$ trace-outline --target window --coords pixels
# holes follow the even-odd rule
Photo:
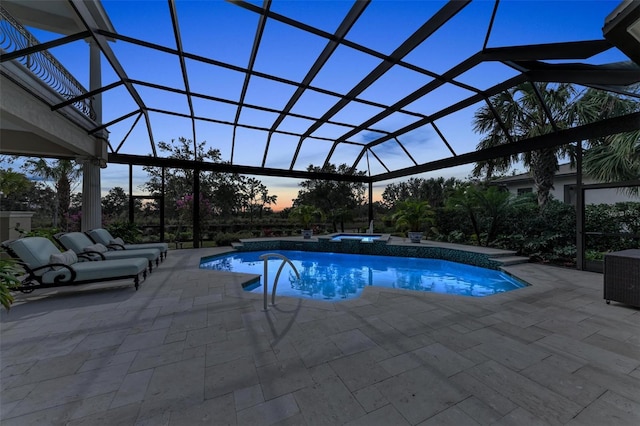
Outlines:
[[[574,183],[569,185],[564,185],[564,202],[567,204],[576,205],[576,191]]]

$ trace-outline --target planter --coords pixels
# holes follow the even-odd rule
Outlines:
[[[10,240],[20,238],[22,234],[18,229],[24,233],[31,232],[31,219],[35,212],[25,211],[0,211],[0,241]]]
[[[304,229],[301,231],[304,239],[309,239],[312,237],[313,233],[312,229]]]
[[[422,239],[423,235],[423,232],[408,232],[408,236],[411,242],[414,243],[420,243]]]

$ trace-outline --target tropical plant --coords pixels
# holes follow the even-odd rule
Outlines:
[[[585,156],[584,169],[587,174],[598,181],[607,182],[616,182],[634,180],[640,176],[640,130],[634,132],[611,135],[604,138],[597,144],[588,150]],[[638,187],[631,187],[628,191],[632,193],[638,193]]]
[[[476,240],[478,244],[487,246],[496,239],[500,225],[504,220],[509,212],[515,201],[512,195],[507,191],[494,186],[484,188],[474,185],[459,188],[448,200],[448,208],[454,210],[463,210],[468,216],[473,228]]]
[[[536,194],[525,194],[518,197],[502,220],[501,232],[491,244],[495,247],[511,250],[516,250],[520,255],[529,256],[535,261],[551,262],[567,265],[575,262],[576,246],[575,228],[576,224],[575,209],[572,205],[556,200],[551,200],[543,210],[538,210]]]
[[[640,237],[640,202],[621,202],[614,204],[595,204],[587,205],[585,209],[585,230],[587,234],[586,243],[587,249],[602,252],[617,251],[626,249],[637,248]]]
[[[9,310],[14,300],[13,296],[11,294],[11,290],[20,284],[20,280],[17,278],[22,271],[21,270],[13,259],[6,259],[0,258],[0,303],[5,309]]]
[[[435,216],[435,214],[428,201],[422,200],[409,199],[398,203],[397,207],[391,218],[395,222],[397,230],[405,230],[411,232],[421,232],[425,231],[427,227],[433,225]]]
[[[324,213],[318,208],[312,205],[302,204],[292,208],[289,214],[289,218],[291,221],[299,223],[303,229],[310,229],[311,225],[314,220],[324,220]]]
[[[69,210],[71,202],[71,191],[73,186],[78,180],[82,173],[80,165],[74,161],[66,159],[54,160],[41,159],[30,159],[26,160],[22,167],[26,172],[40,177],[44,180],[52,180],[55,192],[56,202],[55,200],[53,219],[53,226],[66,231],[67,225],[66,221],[69,215]]]
[[[577,110],[571,107],[576,98],[576,91],[571,84],[561,83],[553,86],[548,83],[532,83],[526,82],[513,87],[490,98],[488,103],[475,112],[473,123],[474,131],[485,135],[478,144],[477,149],[485,149],[509,143],[513,140],[525,139],[550,133],[556,128],[566,128],[575,123]],[[553,180],[558,167],[558,158],[570,154],[571,148],[568,144],[555,147],[526,152],[521,155],[511,155],[476,163],[473,173],[476,177],[485,174],[487,180],[491,179],[496,172],[507,172],[512,165],[521,160],[529,170],[537,190],[539,206],[544,207],[550,199],[550,191],[553,187]],[[540,96],[546,108],[541,103]],[[505,133],[505,128],[509,133]]]
[[[480,242],[480,228],[478,216],[479,214],[479,206],[476,195],[477,189],[475,185],[464,185],[457,188],[457,189],[447,200],[447,209],[460,211],[465,213],[470,221],[474,234],[476,237],[476,241]]]
[[[24,236],[29,237],[41,237],[49,239],[54,240],[54,235],[60,232],[61,232],[61,230],[57,228],[53,227],[54,228],[48,227],[50,228],[41,228],[33,229]]]
[[[640,174],[640,129],[632,132],[609,135],[602,138],[589,140],[589,149],[585,152],[584,161],[584,171],[597,181],[608,182],[617,182],[637,179]],[[590,88],[585,92],[577,106],[580,110],[578,117],[580,124],[584,124],[611,117],[632,113],[640,110],[640,104],[637,100],[624,97],[600,90]],[[629,188],[629,192],[638,193],[638,187]],[[640,84],[630,90],[639,93]]]
[[[127,221],[114,221],[110,223],[105,225],[105,229],[107,229],[112,236],[121,238],[127,243],[136,243],[140,241],[141,232],[135,224]]]

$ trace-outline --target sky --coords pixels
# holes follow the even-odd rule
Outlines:
[[[526,1],[504,0],[500,2],[487,47],[495,47],[580,40],[601,39],[604,18],[618,6],[619,1]],[[184,50],[242,67],[247,67],[258,15],[224,1],[177,1],[176,5]],[[443,73],[481,49],[494,3],[480,0],[466,7],[447,24],[405,57],[405,61],[438,73]],[[391,52],[443,5],[442,1],[412,0],[374,0],[346,36],[347,40],[387,53]],[[288,79],[300,81],[327,41],[269,19],[253,69]],[[103,4],[115,28],[120,34],[176,48],[167,1],[105,0]],[[146,80],[156,84],[184,88],[178,60],[172,55],[158,53],[118,40],[110,45],[131,79]],[[235,151],[231,151],[232,128],[214,123],[198,122],[195,137],[220,151],[224,160],[244,165],[259,166],[262,161],[266,140],[263,132],[244,128],[237,129]],[[341,45],[311,85],[343,94],[380,63],[379,59]],[[273,1],[271,10],[333,33],[353,3],[341,0],[312,1]],[[244,77],[242,73],[186,59],[191,91],[232,100],[238,100]],[[391,104],[429,81],[429,77],[397,66],[358,96],[369,101]],[[472,152],[481,137],[470,129],[473,113],[481,105],[477,104],[437,121],[437,125],[457,153]],[[135,116],[109,128],[112,147],[116,149],[128,133],[119,153],[146,155],[151,154],[151,144],[142,118],[132,130]],[[285,105],[296,88],[258,77],[252,77],[244,102],[278,109]],[[419,163],[451,155],[430,127],[422,127],[399,137]],[[51,49],[52,53],[85,87],[89,86],[88,46],[83,40]],[[429,115],[468,96],[472,92],[447,84],[409,105],[407,109]],[[515,71],[501,63],[486,63],[459,76],[455,80],[484,89],[515,75]],[[191,120],[150,112],[154,141],[169,141],[181,137],[192,138]],[[142,86],[135,86],[148,107],[190,113],[185,97]],[[103,123],[138,109],[123,86],[103,94]],[[299,138],[275,133],[265,166],[288,168]],[[338,100],[334,97],[308,90],[293,108],[293,112],[318,118]],[[332,144],[324,139],[311,139],[303,144],[294,169],[304,170],[310,164],[322,164]],[[278,198],[277,210],[288,206],[297,193],[300,180],[257,176]],[[194,99],[195,114],[233,122],[237,107]],[[382,109],[353,102],[333,117],[334,121],[359,124]],[[390,168],[402,168],[413,164],[394,142],[380,144],[375,150]],[[128,166],[111,164],[102,171],[102,193],[117,185],[127,189]],[[244,107],[239,122],[269,128],[277,114]],[[398,112],[375,124],[374,129],[391,130],[412,123],[416,118]],[[419,175],[423,177],[468,178],[473,164]],[[322,138],[336,138],[350,129],[326,123],[312,135]],[[300,118],[286,118],[280,129],[302,133],[311,121]],[[589,60],[597,64],[627,60],[618,50],[612,49]],[[331,161],[336,163],[344,162],[360,149],[347,145],[338,147]],[[373,158],[368,164],[365,157],[356,168],[376,174],[385,171]],[[116,74],[103,57],[102,80],[105,85],[117,80]],[[134,193],[141,194],[140,184],[147,178],[140,166],[134,170]],[[360,132],[352,140],[362,142],[379,137],[379,132]],[[59,35],[32,29],[39,41],[55,40]],[[389,181],[374,185],[374,199],[379,199]]]

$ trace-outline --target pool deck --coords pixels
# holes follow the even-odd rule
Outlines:
[[[263,313],[261,296],[243,292],[239,286],[252,276],[197,269],[201,257],[217,254],[229,249],[170,250],[167,260],[135,292],[129,281],[70,288],[66,287],[20,295],[11,311],[0,313],[1,388],[0,417],[2,425],[66,424],[71,425],[191,425],[196,423],[254,425],[635,425],[640,424],[640,309],[602,300],[603,275],[529,263],[505,268],[532,286],[486,298],[475,298],[368,287],[359,299],[335,304],[280,297],[276,306]]]

